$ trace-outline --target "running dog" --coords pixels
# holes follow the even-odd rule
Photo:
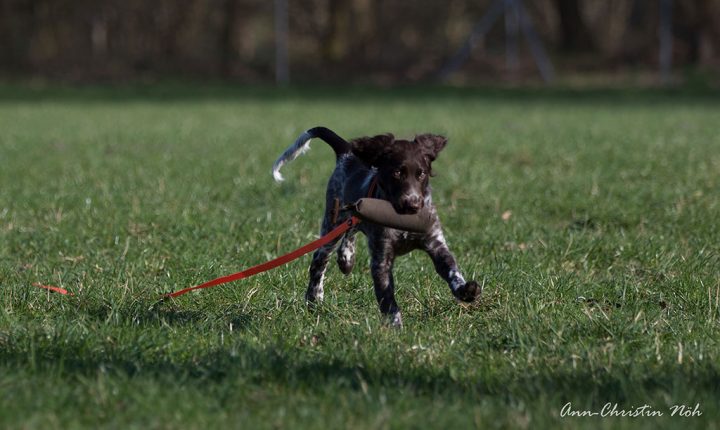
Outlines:
[[[338,211],[338,201],[341,207],[366,196],[389,201],[398,214],[414,214],[424,208],[429,211],[433,225],[427,233],[412,233],[367,222],[362,222],[339,238],[315,251],[309,270],[309,284],[306,294],[308,305],[323,300],[323,279],[329,259],[338,242],[337,261],[340,270],[347,275],[352,271],[355,261],[355,234],[359,230],[367,237],[371,260],[371,270],[376,297],[381,311],[393,326],[402,326],[402,316],[394,295],[393,267],[395,258],[416,249],[424,250],[431,258],[437,272],[448,284],[454,296],[462,302],[472,302],[481,294],[482,288],[474,281],[466,281],[446,243],[436,209],[432,201],[429,179],[432,174],[431,164],[448,142],[445,137],[432,134],[417,135],[411,140],[397,139],[391,134],[357,138],[348,142],[326,127],[315,127],[301,134],[296,140],[274,163],[273,174],[276,181],[283,181],[280,168],[308,150],[311,138],[321,138],[335,151],[336,165],[327,186],[325,211],[321,229],[322,236],[350,217],[350,213]]]

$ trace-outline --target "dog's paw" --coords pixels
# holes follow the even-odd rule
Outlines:
[[[389,327],[399,329],[403,328],[403,323],[401,313],[402,312],[398,311],[393,313],[387,314],[384,315],[385,325]]]
[[[321,303],[322,303],[323,299],[324,293],[322,289],[315,289],[309,288],[306,292],[305,297],[306,303],[308,307],[312,309]]]
[[[475,281],[469,281],[464,284],[453,291],[454,296],[460,301],[469,303],[474,301],[478,297],[482,294],[482,287]]]
[[[342,256],[338,255],[337,262],[339,268],[344,275],[349,275],[352,271],[355,263],[354,254],[352,257]]]

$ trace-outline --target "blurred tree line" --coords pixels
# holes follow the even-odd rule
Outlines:
[[[253,0],[0,0],[0,73],[7,76],[37,76],[70,80],[116,80],[160,77],[224,78],[248,82],[272,81],[274,74],[275,48],[273,1]],[[432,80],[468,37],[474,24],[485,14],[493,0],[426,0],[404,1],[361,0],[288,0],[289,32],[289,61],[293,81],[366,82],[408,82]],[[559,73],[610,72],[640,68],[656,70],[658,63],[660,1],[652,0],[524,0],[524,4],[539,35]],[[672,62],[674,67],[692,65],[720,69],[720,0],[676,0],[672,2]],[[475,48],[459,72],[461,79],[496,79],[506,76],[504,20],[500,18]],[[520,43],[520,77],[537,75],[526,46]]]

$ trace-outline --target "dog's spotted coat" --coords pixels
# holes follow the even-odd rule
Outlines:
[[[437,272],[448,284],[454,296],[461,301],[472,302],[481,292],[481,287],[474,281],[466,282],[445,240],[437,213],[432,201],[429,179],[431,175],[431,164],[447,143],[445,137],[429,134],[418,135],[411,141],[396,139],[390,134],[355,139],[348,143],[326,127],[315,127],[302,134],[275,162],[273,172],[275,179],[281,181],[280,168],[308,149],[311,138],[321,138],[332,147],[336,155],[336,167],[329,180],[326,196],[326,207],[321,229],[322,236],[352,215],[343,211],[334,218],[335,199],[339,199],[342,205],[354,202],[361,198],[366,197],[372,181],[377,179],[377,185],[371,197],[388,200],[398,213],[415,213],[424,207],[430,212],[433,221],[431,229],[426,233],[413,233],[364,222],[345,233],[343,237],[320,248],[314,253],[309,272],[309,284],[306,294],[307,301],[312,304],[323,299],[323,279],[329,259],[338,242],[337,261],[340,269],[345,275],[351,272],[355,262],[355,234],[359,230],[367,236],[371,259],[371,270],[376,296],[381,312],[388,316],[390,323],[397,326],[402,325],[401,313],[394,295],[393,265],[396,257],[417,249],[423,249],[431,258]]]

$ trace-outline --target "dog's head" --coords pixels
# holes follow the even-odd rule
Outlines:
[[[378,183],[397,212],[403,214],[413,214],[422,209],[429,191],[429,178],[432,174],[431,164],[447,143],[447,139],[442,136],[431,134],[418,135],[412,140],[405,140],[395,139],[391,133],[372,137],[365,137],[356,139],[351,142],[353,154],[368,166],[378,168]]]

